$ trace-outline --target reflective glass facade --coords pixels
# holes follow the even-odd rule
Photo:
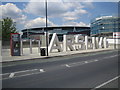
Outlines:
[[[91,21],[91,34],[92,36],[101,34],[102,36],[102,34],[105,35],[105,34],[108,35],[112,35],[113,32],[119,32],[120,28],[119,29],[120,22],[120,18],[111,16],[102,16],[104,17],[99,17],[94,19],[94,20]]]

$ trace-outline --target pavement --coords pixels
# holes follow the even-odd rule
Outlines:
[[[118,80],[120,77],[118,70],[119,66],[118,65],[118,58],[120,55],[117,50],[112,50],[108,51],[109,50],[105,51],[99,52],[88,54],[88,52],[85,56],[80,54],[75,55],[71,55],[63,57],[47,58],[48,60],[53,62],[42,62],[40,61],[41,59],[33,61],[29,61],[32,63],[26,62],[28,61],[23,61],[23,63],[19,62],[10,62],[9,65],[3,66],[7,63],[3,63],[2,72],[4,73],[0,74],[1,76],[2,74],[2,88],[26,88],[40,88],[38,89],[47,88],[54,88],[52,89],[61,88],[78,88],[81,90],[81,88],[85,88],[89,90],[97,90],[99,88],[106,88],[109,90],[119,90],[118,87],[119,83]],[[53,61],[54,58],[57,61]]]
[[[4,50],[6,49],[2,50],[2,60],[0,60],[0,62],[7,62],[16,61],[31,60],[38,59],[42,58],[40,59],[44,58],[55,57],[59,57],[67,55],[71,55],[75,54],[86,53],[96,52],[109,50],[113,50],[114,49],[110,47],[108,48],[104,49],[106,48],[98,49],[94,49],[82,50],[74,51],[60,52],[55,51],[55,50],[51,53],[49,53],[49,56],[41,56],[39,52],[38,54],[38,48],[33,48],[33,51],[31,55],[29,49],[30,48],[26,48],[22,51],[24,52],[23,55],[19,56],[10,56],[10,50],[8,49]]]

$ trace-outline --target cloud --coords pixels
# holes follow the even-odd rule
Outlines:
[[[85,27],[83,26],[88,27],[90,26],[82,22],[77,23],[79,22],[68,22],[63,25],[64,26],[82,26]]]
[[[5,5],[1,5],[0,8],[1,12],[0,14],[3,18],[7,17],[11,17],[15,22],[17,22],[18,27],[21,29],[25,28],[29,28],[45,26],[45,2],[35,2],[34,0],[30,0],[30,2],[26,3],[24,7],[26,7],[23,10],[17,7],[15,4],[11,3],[6,3]],[[84,3],[72,2],[73,3],[69,2],[64,2],[60,0],[57,1],[59,2],[48,2],[48,26],[55,26],[58,24],[55,24],[51,21],[50,20],[57,19],[59,17],[63,22],[63,23],[69,21],[71,21],[65,24],[66,25],[79,25],[77,26],[82,25],[80,26],[85,25],[87,25],[81,22],[77,23],[78,22],[72,22],[73,20],[77,20],[82,17],[80,16],[88,13],[84,8],[88,5],[82,4]],[[31,20],[27,20],[29,19],[27,15],[31,15],[30,17],[34,16],[38,18],[36,18]],[[60,24],[62,25],[62,23]]]
[[[41,27],[45,27],[46,23],[46,19],[44,18],[39,18],[41,17],[37,18],[36,18],[27,22],[25,26],[25,28],[34,28]],[[48,26],[55,26],[55,24],[49,20],[47,20],[48,24]]]
[[[11,18],[16,22],[17,21],[26,19],[26,16],[22,14],[22,10],[18,8],[15,4],[11,3],[6,3],[8,4],[2,5],[0,6],[0,10],[2,10],[0,14],[1,17],[2,15],[2,18],[10,17]]]
[[[64,14],[65,17],[69,17],[70,18],[71,17],[72,18],[76,18],[74,19],[79,18],[81,17],[79,16],[87,13],[87,11],[86,10],[80,9],[76,9],[73,11],[69,11]],[[67,18],[66,18],[66,19],[67,19]]]
[[[29,2],[25,9],[25,12],[33,14],[39,16],[43,16],[41,17],[45,16],[45,3],[43,2]],[[68,7],[63,4],[64,3],[56,2],[49,2],[48,5],[48,16],[54,16],[61,15],[61,14],[66,12],[67,8]]]
[[[64,17],[65,22],[67,20],[68,21],[77,20],[79,18],[75,17]]]
[[[71,3],[67,2],[62,2],[64,1],[59,0],[59,2],[48,2],[48,8],[47,6],[48,10],[48,16],[49,18],[62,17],[64,18],[64,16],[66,20],[70,20],[70,18],[73,19],[71,18],[76,18],[81,17],[79,16],[87,13],[87,12],[84,8],[84,7],[81,3],[75,2]],[[36,15],[41,17],[45,17],[45,2],[33,2],[33,0],[31,0],[26,6],[26,8],[24,10],[25,12]]]
[[[26,22],[27,16],[24,15],[22,10],[18,8],[15,4],[11,3],[7,3],[4,5],[0,5],[0,8],[1,12],[0,13],[1,19],[4,18],[8,17],[12,19],[13,19],[14,22],[16,22],[16,26],[17,30],[21,30],[24,26],[24,25]]]

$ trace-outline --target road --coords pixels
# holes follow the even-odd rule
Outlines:
[[[3,73],[1,74],[3,78],[2,83],[2,87],[5,88],[88,88],[92,90],[93,89],[94,90],[98,88],[118,88],[118,80],[120,76],[119,75],[118,70],[119,66],[118,64],[120,63],[118,60],[119,55],[118,51],[106,51],[102,52],[99,52],[82,55],[80,54],[68,56],[51,58],[46,59],[42,60],[37,60],[27,61],[7,63],[3,64],[3,69],[2,67]]]

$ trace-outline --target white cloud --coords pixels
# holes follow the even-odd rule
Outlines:
[[[45,3],[43,2],[29,2],[25,9],[26,12],[37,15],[38,16],[45,16]],[[48,5],[48,16],[51,16],[62,15],[60,14],[65,13],[68,7],[62,3],[58,2],[49,2]]]
[[[18,30],[19,29],[21,29],[25,23],[26,21],[27,16],[24,15],[21,9],[18,8],[15,4],[11,3],[7,3],[4,5],[0,5],[1,14],[0,12],[0,14],[1,18],[5,18],[8,17],[12,19],[13,19],[14,22],[16,22]]]
[[[75,20],[79,19],[76,17],[64,17],[65,22],[67,20],[68,21]]]
[[[22,10],[18,8],[15,4],[11,3],[6,3],[8,4],[2,5],[0,6],[0,10],[2,10],[0,14],[2,17],[3,18],[9,17],[13,19],[15,21],[23,20],[26,19],[26,16],[22,14]]]
[[[68,22],[66,23],[62,26],[67,26],[65,25],[70,26],[81,26],[83,27],[86,26],[84,27],[88,26],[86,27],[90,26],[82,22],[76,23],[78,22]]]
[[[24,25],[24,28],[34,28],[38,27],[45,26],[45,18],[41,18],[41,17],[45,17],[45,2],[35,2],[33,1],[35,0],[31,0],[29,0],[34,2],[29,2],[28,1],[28,5],[27,3],[24,10],[22,10],[15,5],[16,4],[10,3],[6,3],[5,5],[1,5],[0,7],[0,11],[2,9],[1,13],[0,14],[3,18],[7,17],[11,17],[15,22],[17,22],[19,28],[23,28]],[[68,2],[63,2],[60,0],[58,1],[60,2],[48,2],[48,18],[55,18],[55,20],[58,16],[59,17],[65,21],[65,22],[67,21],[72,21],[70,22],[65,24],[66,25],[70,25],[85,26],[86,24],[81,22],[77,23],[78,22],[72,22],[73,20],[77,20],[78,19],[83,15],[87,13],[89,13],[84,9],[85,7],[85,5],[81,3],[75,2],[70,3]],[[32,15],[33,14],[37,16],[39,17],[32,20],[27,20],[27,17],[25,13],[28,13]],[[48,26],[55,26],[57,25],[53,23],[53,22],[48,19]],[[24,15],[23,13],[24,11]]]
[[[46,19],[44,18],[39,18],[41,17],[37,18],[36,18],[27,22],[25,26],[25,28],[34,28],[41,27],[45,27],[46,23]],[[48,25],[49,26],[54,26],[56,25],[52,22],[48,20],[47,19]]]
[[[60,2],[48,2],[48,17],[52,18],[53,16],[53,18],[58,17],[65,17],[67,21],[68,20],[70,20],[67,18],[76,18],[81,17],[79,16],[87,13],[87,11],[83,9],[84,7],[81,3],[75,2],[70,3],[68,2],[63,2],[60,0],[58,1]],[[26,6],[25,10],[24,11],[28,13],[43,17],[45,16],[45,2],[33,2],[33,0],[31,0]]]
[[[80,18],[80,15],[88,13],[86,12],[88,11],[81,9],[76,9],[73,11],[69,11],[63,15],[66,16],[72,17],[79,16]]]

